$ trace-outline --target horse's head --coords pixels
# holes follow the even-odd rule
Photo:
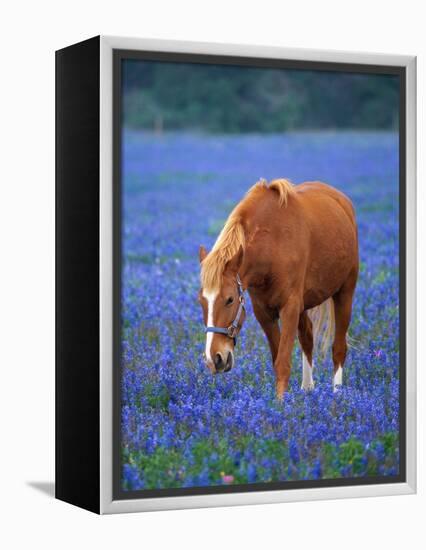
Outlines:
[[[200,289],[198,298],[203,310],[203,316],[206,327],[206,339],[205,356],[207,365],[212,373],[226,372],[232,369],[234,362],[234,349],[237,337],[245,318],[244,298],[242,286],[238,273],[242,261],[243,251],[242,246],[235,256],[227,262],[221,278],[221,284],[215,290],[203,288]],[[204,247],[200,246],[199,256],[201,264],[208,254]]]

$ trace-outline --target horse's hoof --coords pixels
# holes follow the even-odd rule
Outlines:
[[[302,382],[301,389],[308,392],[313,390],[315,386],[315,384],[313,383],[304,385]]]

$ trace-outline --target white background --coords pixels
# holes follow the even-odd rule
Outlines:
[[[170,512],[99,517],[51,498],[39,487],[50,490],[54,475],[54,50],[98,34],[108,34],[175,39],[411,54],[418,55],[418,165],[419,244],[425,234],[424,149],[426,43],[421,1],[328,1],[240,0],[188,1],[68,0],[15,2],[3,2],[0,18],[1,63],[0,106],[1,155],[0,170],[0,225],[1,252],[0,317],[1,326],[0,439],[0,543],[3,548],[87,548],[94,545],[104,548],[188,548],[224,550],[230,548],[385,548],[420,548],[425,542],[425,407],[424,322],[419,315],[418,401],[419,405],[419,495],[412,496]],[[419,249],[419,282],[425,282],[424,247]],[[420,286],[418,294],[419,312],[424,304],[425,293]]]

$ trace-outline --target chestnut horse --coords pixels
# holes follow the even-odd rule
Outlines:
[[[333,340],[332,353],[334,366],[333,389],[342,384],[342,371],[347,351],[346,336],[350,322],[353,297],[359,270],[357,227],[352,203],[343,193],[321,182],[308,182],[295,186],[285,179],[278,179],[268,183],[264,179],[255,184],[231,213],[210,253],[200,245],[201,289],[199,293],[207,333],[205,355],[207,365],[213,373],[228,371],[233,367],[235,342],[245,318],[244,290],[248,290],[255,315],[269,342],[275,374],[277,396],[281,399],[288,386],[291,367],[291,355],[297,332],[303,354],[303,389],[308,390],[314,387],[312,372],[314,343],[320,343],[324,350]]]

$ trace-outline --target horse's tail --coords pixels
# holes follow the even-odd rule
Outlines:
[[[313,325],[313,329],[314,345],[319,352],[323,355],[325,355],[329,348],[334,338],[335,330],[335,316],[334,303],[331,297],[318,306],[309,310],[308,313]]]

